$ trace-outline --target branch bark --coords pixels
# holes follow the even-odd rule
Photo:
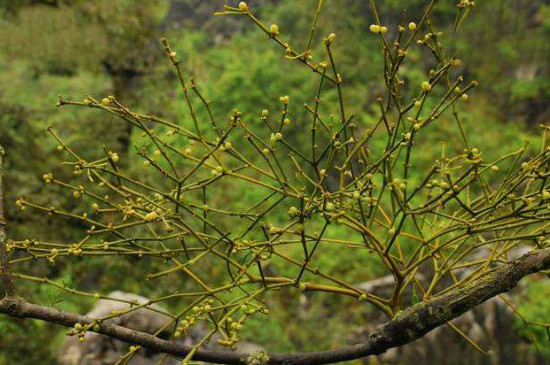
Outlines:
[[[13,296],[15,293],[15,288],[13,284],[13,278],[11,274],[9,266],[9,262],[7,254],[7,249],[5,239],[6,238],[5,231],[6,224],[4,210],[4,204],[3,171],[3,161],[4,151],[1,145],[0,147],[0,268],[4,289],[6,296]]]
[[[407,309],[373,332],[366,342],[337,350],[292,354],[269,354],[269,364],[279,365],[288,364],[303,365],[326,364],[350,360],[383,353],[389,349],[404,345],[422,337],[433,329],[457,317],[478,305],[499,294],[510,291],[524,277],[550,268],[550,248],[530,252],[470,283]],[[14,317],[38,319],[72,328],[76,323],[88,324],[95,320],[83,316],[29,303],[18,297],[7,297],[0,301],[0,312]],[[182,357],[189,353],[191,348],[175,342],[163,340],[146,333],[136,331],[112,324],[101,323],[97,332],[107,336],[156,351]],[[194,360],[216,363],[245,365],[249,354],[242,354],[225,351],[199,349],[194,356]]]

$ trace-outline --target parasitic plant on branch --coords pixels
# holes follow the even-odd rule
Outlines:
[[[364,29],[380,41],[384,90],[377,100],[377,123],[362,126],[348,110],[345,95],[345,75],[341,75],[332,49],[340,40],[332,33],[323,38],[324,54],[314,54],[312,46],[323,3],[319,0],[304,51],[294,48],[278,25],[263,23],[247,3],[227,7],[216,15],[239,16],[252,23],[292,61],[310,69],[317,85],[304,109],[308,118],[294,118],[291,112],[292,90],[280,98],[279,111],[233,111],[228,118],[214,115],[194,79],[187,79],[177,55],[166,39],[162,40],[168,60],[173,64],[193,127],[129,109],[113,96],[74,102],[60,97],[57,105],[92,108],[121,118],[142,133],[135,146],[135,153],[156,176],[127,171],[120,155],[105,148],[103,159],[88,160],[51,128],[47,129],[66,158],[63,165],[82,178],[80,184],[68,184],[49,172],[43,175],[44,182],[69,192],[81,205],[81,213],[20,198],[15,202],[21,210],[32,209],[79,222],[84,228],[79,242],[44,242],[38,239],[4,239],[4,223],[1,219],[2,273],[7,296],[0,302],[0,312],[17,317],[37,318],[71,328],[69,334],[83,339],[89,330],[131,343],[126,359],[145,348],[181,357],[185,364],[194,359],[219,363],[325,364],[372,355],[409,343],[487,300],[512,289],[522,277],[550,269],[548,229],[550,194],[548,185],[550,150],[546,145],[546,129],[540,153],[527,157],[525,148],[502,155],[499,159],[486,161],[481,150],[469,144],[458,112],[477,82],[468,82],[458,73],[460,60],[448,54],[431,18],[438,1],[429,1],[420,19],[408,19],[405,13],[399,26],[382,25],[374,0],[370,1],[375,23]],[[235,352],[242,329],[250,318],[269,315],[270,293],[290,295],[322,292],[360,302],[382,313],[388,321],[361,343],[337,350],[292,354],[265,352],[246,354]],[[104,318],[89,318],[30,303],[17,296],[13,278],[56,286],[75,295],[109,299],[107,295],[90,293],[18,270],[20,264],[33,260],[56,265],[68,260],[119,260],[123,258],[145,261],[152,270],[141,275],[144,285],[170,277],[180,277],[181,287],[164,288],[165,294]],[[390,295],[365,291],[342,275],[318,265],[326,247],[352,248],[357,262],[374,259],[393,280]],[[424,172],[415,167],[415,152],[425,147],[418,143],[422,136],[437,127],[443,115],[449,115],[461,133],[452,143],[458,153],[445,150]],[[185,302],[181,310],[164,312],[169,320],[153,335],[111,324],[108,320],[142,308],[158,310],[153,304]],[[412,47],[419,47],[433,56],[433,66],[421,84],[410,84],[400,75]],[[262,198],[246,207],[238,202],[220,203],[232,183],[261,192]],[[210,330],[191,348],[173,340],[201,322]],[[336,115],[327,115],[322,95],[329,90],[337,92]],[[457,29],[473,7],[473,2],[462,0],[457,6]],[[296,124],[309,143],[299,143],[287,133],[290,124]],[[210,350],[203,347],[214,335],[226,350]],[[514,249],[528,247],[530,252],[518,258]],[[218,279],[211,279],[209,268],[216,268]],[[282,273],[267,268],[276,262]],[[169,340],[159,338],[161,332],[169,332]],[[206,120],[195,111],[205,109]]]

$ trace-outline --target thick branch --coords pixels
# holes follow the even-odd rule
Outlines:
[[[420,338],[433,329],[457,317],[485,301],[499,294],[510,291],[525,276],[550,268],[550,247],[529,253],[466,285],[409,308],[373,332],[366,342],[338,350],[296,354],[269,354],[270,364],[326,364],[355,359],[362,357],[381,354],[391,348],[401,346]],[[72,328],[76,323],[89,324],[93,319],[71,313],[61,312],[52,308],[35,305],[14,297],[8,297],[0,301],[0,312],[16,317],[38,319]],[[126,342],[139,345],[156,351],[183,357],[190,351],[189,347],[178,343],[162,340],[151,335],[112,324],[102,323],[97,332]],[[201,350],[194,355],[194,360],[228,364],[246,364],[247,354],[240,354],[227,351]]]
[[[0,147],[0,268],[4,290],[7,296],[11,296],[15,294],[15,289],[13,283],[13,278],[10,271],[8,258],[7,253],[7,249],[5,239],[5,227],[6,225],[4,211],[4,203],[3,170],[3,161],[4,151],[1,145]]]

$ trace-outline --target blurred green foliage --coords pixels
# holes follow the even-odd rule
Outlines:
[[[214,19],[207,14],[224,4],[220,1],[165,0],[143,1],[113,0],[29,1],[3,3],[0,24],[0,141],[7,152],[6,171],[8,230],[10,236],[18,238],[35,237],[75,240],[78,232],[71,222],[53,220],[45,222],[44,215],[18,214],[13,203],[20,194],[39,202],[51,201],[39,177],[45,172],[59,173],[54,141],[43,131],[49,125],[87,157],[101,154],[103,144],[123,154],[123,159],[137,176],[154,173],[132,159],[133,144],[140,138],[120,122],[83,109],[55,109],[56,95],[61,94],[68,99],[81,99],[88,93],[98,98],[112,94],[139,110],[188,125],[193,124],[182,101],[170,63],[164,60],[158,40],[162,34],[168,38],[182,60],[185,71],[194,77],[203,94],[210,100],[213,113],[221,118],[237,108],[251,121],[258,120],[262,108],[278,114],[280,95],[288,94],[292,99],[290,131],[298,131],[308,115],[301,105],[312,102],[316,87],[308,71],[284,59],[284,52],[268,43],[266,37],[232,19]],[[461,72],[480,81],[480,87],[460,111],[472,143],[490,158],[524,145],[523,136],[538,141],[537,125],[548,120],[550,112],[546,105],[550,92],[550,6],[539,0],[526,3],[510,0],[485,0],[480,2],[466,23],[453,35],[454,2],[448,2],[439,8],[434,27],[441,31],[462,59]],[[333,31],[337,36],[334,52],[345,81],[344,92],[360,128],[371,125],[375,117],[376,99],[381,90],[381,61],[375,37],[368,37],[367,30],[372,18],[366,1],[343,0],[324,8],[313,43],[313,57],[324,57],[322,37]],[[296,310],[276,311],[267,321],[253,322],[246,329],[246,334],[274,350],[289,351],[337,347],[348,340],[347,334],[361,325],[362,312],[338,313],[346,298],[321,297],[305,309],[297,298],[277,298],[278,305]],[[133,280],[132,274],[141,263],[121,260],[109,266],[91,260],[84,265],[77,260],[66,267],[32,267],[35,276],[48,275],[53,279],[93,291],[125,290],[151,296],[159,293],[175,279],[163,279],[160,285],[149,285]],[[57,346],[63,338],[63,330],[43,323],[0,318],[0,364],[53,363]],[[269,22],[277,23],[294,48],[304,49],[316,0],[249,1]],[[414,160],[418,166],[428,165],[446,149],[462,149],[457,128],[449,113],[432,133],[427,133],[417,142],[427,147]],[[21,282],[20,291],[30,299],[85,313],[93,303],[64,295],[56,289]],[[358,282],[377,277],[381,270],[374,263],[350,261],[354,250],[327,250],[325,266],[333,273],[354,262],[353,275]],[[525,314],[541,321],[550,320],[547,282],[538,282],[529,286],[525,302]],[[400,75],[407,85],[419,85],[431,67],[422,53],[415,50],[410,56],[416,63]],[[378,1],[384,24],[395,30],[400,20],[403,2],[396,0]],[[226,196],[210,198],[246,205],[262,196],[262,191],[244,191],[237,185],[229,188]],[[424,0],[407,1],[407,15],[412,18],[421,13]],[[106,282],[100,277],[103,270],[120,273],[120,282]],[[337,92],[326,90],[323,105],[336,106]],[[79,209],[71,199],[60,197],[58,204]],[[198,120],[206,120],[206,110],[197,107]],[[540,340],[543,350],[550,354],[548,341]],[[308,137],[292,132],[294,142]],[[442,141],[452,141],[443,147]]]

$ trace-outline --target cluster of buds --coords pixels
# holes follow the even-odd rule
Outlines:
[[[472,8],[475,6],[475,2],[470,0],[460,0],[458,4],[456,6],[460,8]]]
[[[114,104],[115,99],[113,95],[109,95],[101,100],[101,105],[106,106],[110,106],[113,102]]]
[[[287,212],[291,218],[296,217],[300,215],[300,210],[294,206],[291,206],[288,210]]]
[[[46,173],[42,175],[42,177],[45,183],[48,184],[52,183],[53,179],[53,174],[51,173]]]
[[[144,220],[150,222],[158,220],[160,217],[156,210],[154,210],[148,213],[144,216]]]
[[[68,254],[76,256],[81,256],[83,255],[83,251],[80,245],[78,244],[71,244],[67,251],[68,253]]]
[[[186,335],[191,327],[196,323],[196,316],[194,315],[190,315],[186,317],[185,318],[185,319],[181,321],[179,325],[174,333],[174,338],[178,338],[182,336],[182,335]]]
[[[78,336],[78,340],[81,342],[85,342],[85,338],[86,332],[92,330],[96,332],[100,330],[100,326],[98,322],[94,321],[93,323],[87,324],[76,323],[74,326],[68,333],[69,336]]]
[[[15,203],[17,207],[20,211],[22,211],[26,210],[26,203],[24,199],[22,198],[18,198]]]
[[[271,142],[274,143],[274,144],[283,139],[283,137],[282,133],[278,132],[274,132],[276,133],[271,133],[270,138]]]
[[[283,95],[285,96],[280,96],[279,100],[284,104],[289,104],[290,100],[290,97],[287,95]]]
[[[223,167],[218,165],[218,166],[211,170],[211,175],[214,177],[222,175],[224,172],[225,171]]]
[[[370,31],[375,34],[386,34],[388,31],[388,27],[386,26],[376,24],[372,24],[369,28]]]
[[[108,155],[112,162],[113,161],[115,163],[119,162],[120,158],[118,154],[118,153],[110,151],[109,151]]]
[[[330,33],[326,38],[325,36],[324,41],[327,45],[328,44],[333,43],[336,37],[335,33]]]

